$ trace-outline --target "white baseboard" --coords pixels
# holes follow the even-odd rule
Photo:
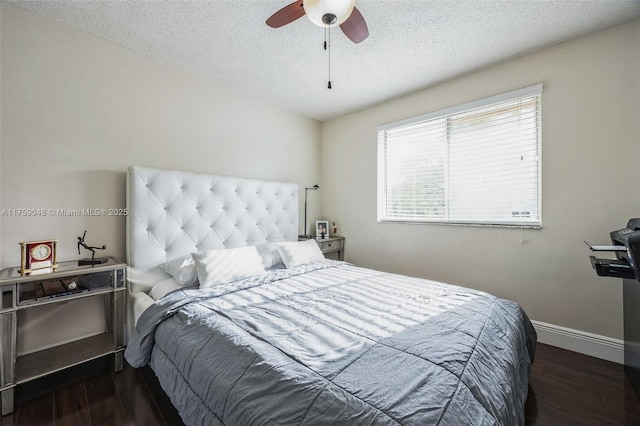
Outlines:
[[[531,320],[537,333],[539,342],[613,362],[621,364],[624,364],[624,341],[608,337],[538,321]]]

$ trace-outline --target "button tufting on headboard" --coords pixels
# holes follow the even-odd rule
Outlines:
[[[130,277],[135,285],[140,285],[144,288],[163,278],[163,274],[158,267],[161,263],[198,251],[236,247],[276,241],[296,241],[298,233],[298,188],[296,184],[202,174],[131,166],[127,178],[127,200],[130,214],[127,221],[127,260],[130,266]]]

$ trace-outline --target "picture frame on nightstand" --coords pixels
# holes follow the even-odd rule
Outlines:
[[[329,238],[330,236],[329,225],[329,221],[325,220],[323,221],[316,221],[316,238],[318,239],[322,239]]]

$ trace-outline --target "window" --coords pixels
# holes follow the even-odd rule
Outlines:
[[[541,223],[541,169],[540,165],[541,135],[541,102],[542,84],[378,127],[378,221],[468,224],[539,227]]]

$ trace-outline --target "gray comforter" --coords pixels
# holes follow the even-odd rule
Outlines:
[[[535,349],[535,330],[519,305],[476,290],[360,268],[342,262],[324,261],[206,290],[179,290],[169,294],[144,312],[125,351],[126,360],[136,368],[150,363],[161,384],[187,425],[375,425],[379,424],[446,425],[523,425],[530,367]]]

